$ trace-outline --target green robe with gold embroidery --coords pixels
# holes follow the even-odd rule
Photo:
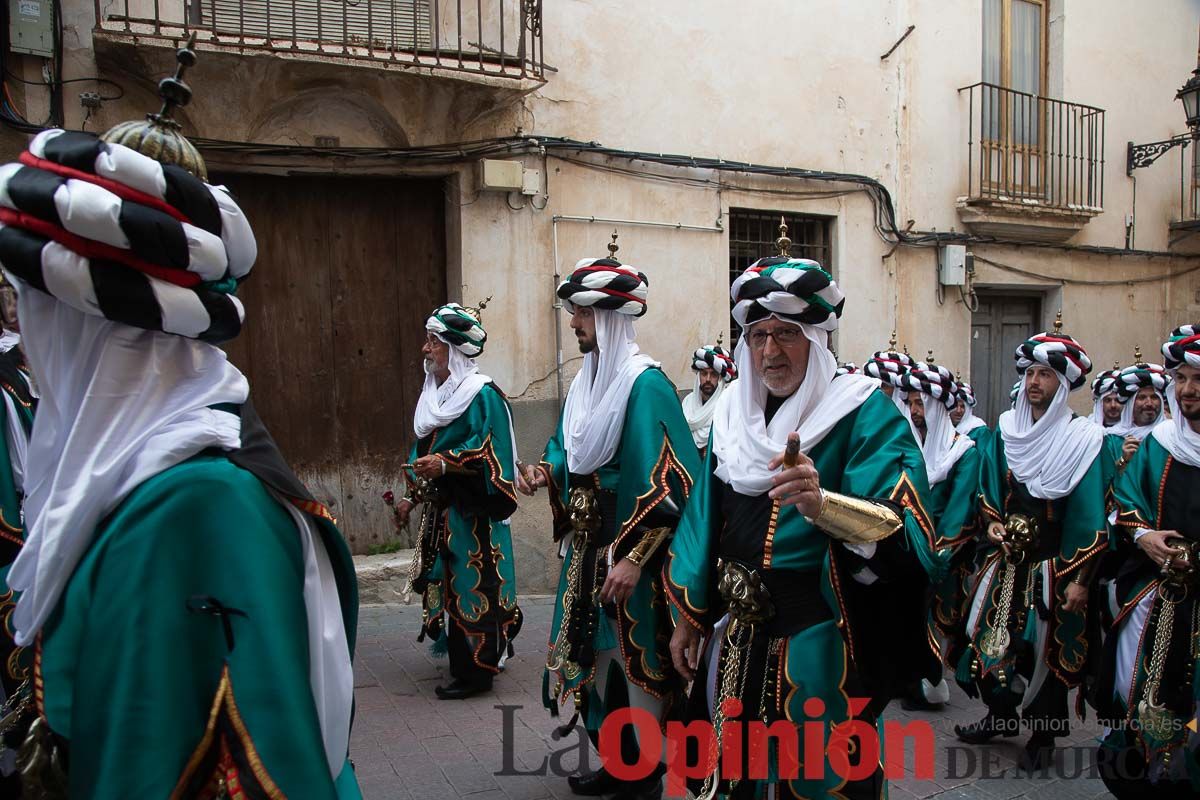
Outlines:
[[[609,554],[614,565],[630,553],[648,531],[664,527],[674,530],[699,468],[697,450],[674,386],[658,368],[648,368],[632,384],[618,449],[611,460],[591,475],[569,475],[561,421],[548,445],[541,464],[550,475],[549,490],[554,519],[554,540],[560,544],[568,537],[550,634],[548,664],[543,683],[544,704],[556,714],[559,706],[573,698],[589,732],[596,734],[605,715],[628,699],[612,694],[628,688],[609,678],[609,696],[602,697],[595,691],[597,654],[619,647],[624,680],[655,698],[668,699],[681,688],[669,657],[670,620],[659,579],[665,544],[644,564],[633,594],[618,608],[613,603],[599,604],[597,596],[609,569]],[[578,545],[571,531],[568,505],[574,488],[592,489],[597,497],[601,520],[600,531],[578,555],[582,568],[576,582],[570,571]],[[568,593],[576,597],[576,603],[563,603]]]
[[[931,635],[940,634],[948,639],[943,651],[949,655],[955,652],[962,636],[963,610],[970,573],[970,564],[979,527],[978,505],[977,501],[981,460],[979,439],[976,444],[962,453],[947,477],[931,487],[926,508],[935,525],[933,548],[944,567],[943,577],[935,582],[931,612]]]
[[[1113,487],[1117,513],[1114,535],[1123,541],[1128,554],[1114,578],[1119,610],[1105,646],[1093,705],[1110,730],[1101,745],[1106,751],[1128,751],[1142,772],[1136,788],[1146,794],[1170,785],[1200,794],[1200,741],[1186,726],[1200,714],[1200,661],[1195,657],[1200,635],[1200,585],[1194,582],[1187,591],[1165,587],[1160,567],[1132,542],[1138,529],[1177,531],[1188,542],[1200,543],[1200,469],[1177,461],[1152,435],[1147,436]],[[1153,654],[1161,638],[1165,645],[1157,698],[1170,724],[1157,727],[1142,705],[1148,698]]]
[[[514,452],[507,399],[493,383],[486,383],[460,417],[416,442],[410,460],[437,453],[451,466],[468,470],[464,473],[453,472],[432,481],[438,496],[436,518],[431,520],[432,530],[423,532],[424,570],[417,588],[423,592],[424,611],[422,637],[428,635],[449,648],[451,675],[465,681],[488,681],[500,670],[499,666],[521,624],[509,521],[517,506],[514,484]]]
[[[744,667],[743,718],[822,724],[825,742],[838,724],[855,718],[873,726],[887,703],[937,666],[937,656],[928,642],[926,593],[930,575],[941,575],[942,565],[931,547],[936,534],[925,504],[929,494],[923,457],[907,423],[891,400],[878,390],[838,422],[808,453],[819,473],[823,490],[885,502],[902,515],[903,526],[865,555],[855,553],[809,522],[794,506],[779,506],[766,495],[742,495],[715,475],[717,463],[711,449],[671,547],[664,577],[672,612],[708,634],[708,655],[702,658],[688,705],[688,718],[712,720],[713,712],[705,695],[706,682],[715,670],[717,683],[729,668],[722,645],[720,664],[713,664],[713,641],[728,641],[713,631],[726,623],[727,602],[718,589],[718,563],[734,562],[754,571],[767,588],[774,611],[769,620],[755,628]],[[872,794],[883,789],[882,775],[876,774],[873,787],[848,787],[826,758],[815,779],[807,777],[802,763],[798,777],[778,783],[779,797],[827,797],[834,792],[856,790]],[[810,715],[804,706],[811,697],[822,701],[824,710]],[[743,782],[733,792],[754,791],[753,782]]]
[[[959,659],[956,679],[970,696],[981,696],[991,708],[1014,708],[1022,696],[1014,694],[1011,681],[1015,675],[1046,675],[1040,686],[1050,688],[1054,679],[1070,690],[1083,682],[1089,654],[1087,611],[1068,611],[1063,607],[1068,583],[1088,562],[1101,558],[1108,544],[1105,514],[1105,456],[1102,449],[1069,495],[1051,501],[1032,497],[1009,469],[1002,436],[997,432],[983,454],[979,499],[982,519],[976,561],[978,569],[971,588],[973,626],[968,622],[969,646]],[[1002,523],[1015,512],[1036,519],[1041,531],[1033,550],[1023,562],[1013,568],[1013,588],[1006,618],[1001,620],[1005,561],[1002,550],[986,537],[986,526],[993,521]],[[1065,700],[1047,699],[1052,709],[1032,705],[1025,715],[1066,721]],[[1020,659],[1022,639],[1033,652],[1032,660]],[[1036,700],[1040,687],[1023,700],[1027,705]],[[1045,624],[1044,638],[1039,648],[1039,621]],[[1089,608],[1101,599],[1089,595]]]
[[[298,497],[277,500],[260,477],[212,450],[166,470],[141,484],[101,523],[38,639],[36,707],[66,751],[70,798],[86,799],[147,797],[216,798],[219,783],[239,786],[249,797],[360,798],[349,760],[331,776],[310,683],[308,621],[304,598],[305,562],[297,524],[281,502],[292,502],[314,520],[335,575],[349,649],[353,653],[357,614],[357,589],[351,557],[331,518],[315,502]],[[223,617],[210,613],[218,604],[230,611]]]

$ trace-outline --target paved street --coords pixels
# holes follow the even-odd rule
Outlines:
[[[531,800],[572,797],[562,777],[495,773],[530,772],[540,768],[553,751],[565,751],[563,761],[572,766],[578,759],[573,736],[556,743],[549,738],[556,724],[541,707],[542,662],[553,600],[543,597],[526,597],[520,602],[527,616],[516,654],[492,694],[460,702],[443,702],[435,698],[434,687],[445,680],[446,661],[430,656],[428,644],[415,642],[421,613],[417,606],[386,605],[364,606],[360,616],[356,678],[357,715],[350,750],[367,800],[437,800],[469,796],[473,800]],[[1023,736],[986,747],[968,747],[954,741],[953,724],[978,718],[981,708],[956,689],[947,710],[937,714],[909,714],[894,704],[887,716],[896,720],[928,719],[937,731],[936,768],[933,780],[908,779],[891,783],[893,800],[936,797],[941,799],[1072,798],[1110,797],[1097,777],[1088,777],[1088,761],[1098,730],[1089,724],[1076,730],[1054,769],[1033,777],[1016,772]],[[504,714],[496,705],[521,706],[511,713],[510,763],[505,765]]]

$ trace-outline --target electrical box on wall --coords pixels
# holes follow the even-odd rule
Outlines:
[[[53,0],[8,0],[10,26],[9,33],[10,50],[15,53],[27,54],[49,58],[54,57],[53,16]]]
[[[521,191],[524,185],[523,166],[522,162],[517,161],[490,159],[481,159],[480,163],[480,189],[485,190],[514,191]]]
[[[941,245],[938,250],[938,279],[940,284],[946,286],[963,286],[966,282],[966,266],[967,256],[966,245]]]

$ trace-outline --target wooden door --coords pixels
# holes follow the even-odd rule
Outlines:
[[[260,253],[252,274],[238,292],[246,307],[247,322],[241,336],[226,347],[232,361],[247,374],[256,407],[294,470],[318,499],[330,506],[354,552],[360,553],[395,536],[381,493],[388,489],[401,490],[399,471],[412,441],[411,420],[423,378],[421,354],[423,322],[430,309],[446,301],[444,212],[441,180],[286,177],[238,174],[217,177],[233,191],[256,233]]]
[[[1010,408],[1010,391],[1018,376],[1015,368],[1014,353],[1017,346],[1030,336],[1038,332],[1037,325],[1040,318],[1040,298],[1032,295],[987,294],[980,292],[978,309],[972,315],[971,367],[970,380],[978,401],[975,413],[994,427],[999,414]]]

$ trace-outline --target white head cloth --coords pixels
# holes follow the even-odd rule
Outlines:
[[[1135,402],[1136,398],[1132,397],[1126,400],[1122,407],[1121,417],[1119,421],[1105,430],[1106,434],[1127,437],[1132,436],[1141,441],[1152,432],[1159,423],[1163,421],[1167,404],[1162,394],[1159,393],[1160,410],[1154,421],[1147,425],[1138,425],[1134,424]]]
[[[419,438],[424,438],[437,429],[451,424],[467,409],[484,385],[491,379],[479,372],[475,360],[466,356],[456,347],[448,343],[441,335],[434,334],[448,346],[450,376],[440,385],[426,363],[424,384],[414,413],[414,431]]]
[[[901,410],[913,429],[914,436],[921,445],[927,472],[928,482],[931,487],[946,479],[952,469],[965,452],[975,445],[974,441],[967,436],[958,434],[947,410],[940,402],[920,392],[924,409],[926,428],[926,434],[923,441],[913,423],[909,407],[906,403]]]
[[[1171,417],[1160,421],[1154,428],[1151,434],[1174,458],[1189,466],[1200,467],[1200,434],[1192,428],[1191,424],[1182,414],[1176,394],[1176,384],[1173,380],[1166,390],[1167,402],[1171,411]]]
[[[693,392],[686,396],[682,402],[683,411],[692,433],[697,448],[707,447],[710,432],[718,401],[726,387],[726,381],[719,378],[713,393],[706,401],[700,390],[700,377],[697,372]]]
[[[742,336],[734,353],[740,377],[721,400],[713,420],[712,447],[717,463],[715,475],[743,495],[756,496],[768,491],[777,472],[768,468],[768,463],[786,448],[788,433],[799,432],[801,451],[808,454],[841,419],[859,407],[879,386],[879,380],[860,374],[847,374],[834,379],[838,363],[826,345],[827,335],[824,329],[801,323],[799,327],[810,343],[807,371],[799,389],[784,401],[768,425],[764,414],[768,391],[761,377],[753,367],[746,334]]]
[[[4,329],[0,334],[0,353],[7,353],[20,343],[20,335],[16,332],[8,329]]]
[[[19,291],[19,313],[27,328],[24,345],[31,370],[37,375],[41,397],[28,450],[25,479],[27,539],[9,574],[9,585],[22,593],[13,617],[19,646],[29,644],[56,606],[62,592],[102,520],[144,481],[210,447],[232,450],[240,447],[240,417],[210,408],[218,403],[241,404],[248,398],[248,382],[217,347],[180,336],[142,330],[84,313],[12,278]]]
[[[973,414],[973,407],[969,404],[964,403],[964,414],[955,428],[958,433],[965,436],[972,431],[981,427],[986,427],[986,423],[980,418]]]
[[[645,369],[660,365],[641,352],[635,342],[633,319],[627,314],[593,307],[597,346],[592,352],[585,354],[583,366],[570,385],[564,407],[562,425],[569,473],[586,475],[594,472],[613,458],[620,443],[626,409],[633,384]]]
[[[1093,400],[1093,410],[1089,418],[1094,423],[1102,427],[1109,427],[1105,421],[1103,408],[1104,400],[1113,392],[1109,392]],[[1113,431],[1106,431],[1107,434]]]
[[[1071,493],[1092,465],[1102,446],[1105,431],[1086,417],[1073,417],[1067,401],[1069,391],[1066,378],[1056,371],[1059,387],[1046,412],[1037,422],[1033,421],[1031,405],[1026,395],[1025,381],[1021,381],[1014,408],[1000,415],[999,427],[1008,464],[1014,475],[1036,498],[1050,500],[1061,498]]]

